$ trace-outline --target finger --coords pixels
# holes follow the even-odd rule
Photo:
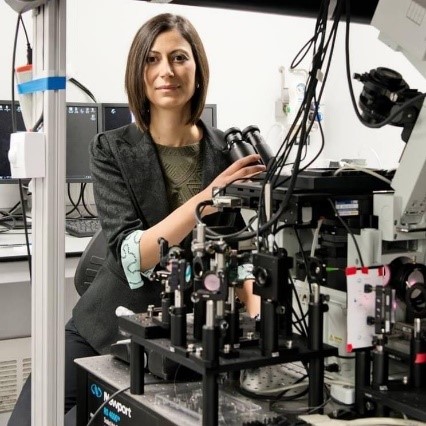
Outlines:
[[[240,178],[236,178],[233,182],[230,183],[239,183],[244,182],[256,176],[260,175],[263,171],[258,171]]]
[[[254,165],[256,166],[251,166],[241,169],[235,173],[231,176],[227,183],[228,185],[234,182],[243,180],[248,179],[261,173],[265,171],[266,167],[263,165]]]
[[[258,165],[247,166],[243,168],[236,172],[236,174],[240,175],[242,177],[248,177],[254,175],[252,174],[257,174],[265,171],[266,169],[266,167],[262,164],[256,164]]]
[[[256,154],[252,154],[245,157],[243,157],[237,160],[228,167],[227,172],[231,173],[232,174],[245,167],[251,164],[259,163],[260,159],[261,159],[260,155]]]

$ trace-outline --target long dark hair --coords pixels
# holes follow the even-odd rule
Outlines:
[[[150,122],[149,101],[146,95],[144,84],[144,70],[146,63],[147,57],[157,36],[161,33],[176,29],[191,46],[196,65],[196,89],[191,101],[191,114],[187,124],[193,124],[197,122],[203,111],[206,99],[209,80],[209,67],[207,58],[203,44],[194,26],[185,18],[181,16],[168,13],[164,13],[156,16],[147,21],[138,31],[133,40],[128,56],[125,77],[125,86],[128,98],[129,107],[135,118],[136,124],[141,130],[146,131],[149,127]]]

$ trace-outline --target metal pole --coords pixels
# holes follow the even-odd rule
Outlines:
[[[46,177],[34,179],[33,210],[32,306],[32,426],[44,426],[49,425],[62,426],[64,422],[64,296],[65,274],[65,144],[65,90],[48,90],[43,93],[44,130],[46,143]],[[36,78],[54,76],[65,76],[66,66],[65,50],[66,32],[66,0],[51,0],[35,12],[34,25],[35,38],[34,49],[34,74]]]

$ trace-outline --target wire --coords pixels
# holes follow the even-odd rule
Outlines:
[[[82,193],[81,200],[84,208],[88,215],[92,218],[96,218],[97,216],[96,214],[91,212],[91,211],[88,207],[84,197],[86,188],[87,188],[87,183],[84,183],[82,186]]]
[[[24,30],[25,35],[27,43],[27,64],[32,64],[32,48],[29,39],[25,24],[21,14],[20,21],[20,22]]]
[[[17,41],[19,32],[19,28],[21,20],[21,13],[19,13],[16,24],[14,40],[13,46],[12,61],[11,89],[12,109],[11,113],[12,123],[12,133],[16,133],[17,129],[16,104],[15,97],[15,67],[16,61]]]
[[[14,206],[13,205],[7,213],[8,214],[13,214],[14,211],[19,207],[20,203],[19,201],[18,204],[17,202]],[[2,211],[1,213],[4,215],[4,214]]]
[[[29,237],[28,226],[26,218],[26,213],[25,202],[23,192],[23,186],[22,179],[19,179],[19,188],[21,204],[23,219],[25,237],[27,254],[29,271],[30,283],[32,282],[32,264],[31,259],[32,257],[30,248]]]
[[[16,105],[15,94],[15,71],[16,59],[17,43],[20,25],[23,21],[22,20],[22,14],[18,13],[16,24],[15,31],[13,46],[12,63],[11,86],[12,112],[11,110],[12,126],[12,133],[16,133],[17,129]],[[28,260],[29,271],[30,281],[31,282],[32,271],[31,264],[31,254],[29,242],[28,227],[26,222],[25,207],[25,202],[23,194],[23,182],[20,178],[18,181],[19,187],[21,210],[22,208],[23,216],[24,226]]]
[[[331,30],[327,37],[326,30],[328,18],[328,10],[330,6],[330,0],[322,0],[320,10],[316,23],[314,35],[301,50],[313,48],[313,54],[312,69],[308,76],[304,98],[293,122],[283,142],[277,152],[276,156],[269,166],[265,176],[262,180],[262,185],[258,205],[258,225],[256,231],[231,236],[234,241],[247,240],[256,237],[258,242],[272,230],[287,209],[295,187],[298,174],[308,166],[300,167],[300,163],[306,150],[307,140],[315,120],[310,117],[316,117],[321,99],[328,76],[336,39],[338,27],[344,3],[340,0],[337,5]],[[297,146],[297,151],[292,173],[288,178],[288,183],[284,197],[275,213],[267,221],[263,219],[267,217],[265,210],[263,196],[266,184],[270,181],[276,187],[280,172],[288,162],[290,151]],[[322,140],[321,148],[309,165],[319,156],[324,146],[324,134],[320,123],[318,123]],[[197,219],[200,223],[200,209],[206,206],[201,204],[198,209]],[[322,85],[319,90],[318,95],[316,94],[317,86],[321,79]],[[320,69],[325,64],[325,72]],[[281,178],[280,186],[284,183]],[[297,65],[294,59],[293,66]]]
[[[272,216],[270,220],[262,225],[259,222],[259,228],[258,233],[261,234],[267,230],[272,224],[276,223],[287,208],[294,189],[298,173],[305,168],[300,167],[301,156],[314,120],[310,121],[309,117],[312,112],[311,105],[314,105],[313,117],[316,116],[329,71],[337,33],[337,29],[342,10],[342,2],[338,3],[332,29],[327,40],[325,38],[325,32],[327,20],[327,13],[330,2],[323,1],[319,16],[317,22],[313,45],[314,49],[312,70],[309,74],[304,98],[302,103],[284,141],[278,151],[275,163],[268,169],[264,184],[269,180],[273,179],[276,183],[282,169],[286,163],[291,149],[295,146],[298,139],[298,146],[292,174],[288,179],[287,191],[282,202],[277,212]],[[330,46],[331,48],[322,82],[322,86],[317,97],[315,93],[319,77],[322,73],[321,68]],[[259,205],[262,206],[263,191],[264,185],[259,200]],[[323,139],[323,133],[320,125],[321,135]],[[264,217],[260,213],[259,218]],[[284,183],[280,181],[280,186]],[[322,147],[324,142],[322,138]]]
[[[67,190],[68,198],[70,201],[73,207],[71,210],[66,213],[66,216],[70,215],[72,213],[77,210],[79,217],[82,217],[82,215],[79,209],[79,205],[82,197],[83,188],[83,184],[80,185],[80,189],[79,196],[77,200],[77,202],[74,202],[71,192],[71,185],[69,182],[67,185]]]
[[[89,421],[86,426],[89,426],[93,424],[94,420],[96,417],[109,402],[114,398],[120,394],[130,389],[130,386],[126,386],[126,387],[120,389],[115,392],[108,398],[104,401],[103,402],[94,413]]]
[[[39,131],[42,125],[43,125],[44,117],[43,113],[42,112],[39,118],[36,122],[31,130],[31,131],[35,132]]]
[[[69,82],[73,84],[81,90],[91,98],[93,102],[97,103],[97,101],[95,97],[91,91],[85,86],[77,80],[74,78],[72,77],[68,79]]]
[[[342,166],[334,172],[335,176],[346,170],[357,170],[375,177],[381,180],[390,185],[392,181],[377,173],[370,169],[360,166],[354,164],[350,164],[345,162],[342,162]]]
[[[296,227],[294,226],[293,228],[295,235],[297,239],[304,265],[305,265],[306,274],[306,278],[305,279],[309,286],[309,291],[311,294],[311,286],[312,280],[310,274],[310,270],[308,260],[299,234]]]
[[[296,317],[297,323],[301,323],[303,326],[303,330],[304,330],[303,334],[306,338],[307,337],[308,331],[308,326],[306,320],[306,319],[308,315],[308,309],[304,314],[303,310],[299,296],[296,290],[295,285],[293,278],[289,274],[289,279],[291,282],[292,289],[295,296],[299,311],[302,316],[299,319],[294,307],[293,310],[293,315]]]

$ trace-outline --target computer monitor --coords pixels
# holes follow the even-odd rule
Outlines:
[[[0,183],[17,183],[19,179],[12,179],[11,174],[10,163],[8,157],[8,153],[10,145],[10,136],[12,132],[12,101],[8,100],[0,100]],[[18,101],[15,104],[17,127],[17,131],[26,131],[25,126]]]
[[[78,183],[91,182],[91,176],[89,164],[89,145],[95,135],[101,131],[102,116],[100,104],[92,103],[77,103],[67,102],[66,107],[66,121],[67,125],[66,136],[66,181],[69,183]]]
[[[104,131],[112,130],[126,125],[132,123],[132,116],[127,103],[102,103],[102,109],[103,124],[102,128]]]
[[[206,104],[202,113],[201,117],[205,122],[213,127],[217,127],[217,105],[215,104]]]

